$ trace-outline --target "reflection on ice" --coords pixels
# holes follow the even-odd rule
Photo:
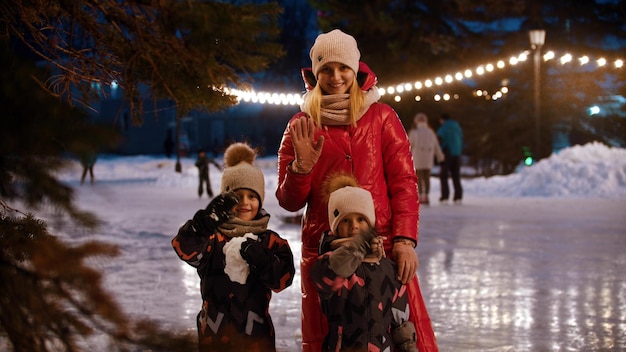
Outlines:
[[[525,351],[626,351],[626,225],[625,150],[593,145],[571,149],[512,176],[465,180],[466,197],[461,206],[435,204],[421,208],[418,252],[420,283],[442,352]],[[175,329],[196,330],[195,316],[200,307],[199,279],[194,269],[180,261],[169,243],[179,227],[198,209],[206,206],[207,198],[196,198],[197,172],[192,158],[182,158],[183,173],[174,173],[174,159],[118,157],[99,160],[95,171],[97,180],[94,186],[80,187],[80,167],[69,171],[61,179],[78,189],[79,208],[96,212],[107,225],[91,234],[88,238],[118,244],[123,250],[123,256],[98,264],[104,271],[107,286],[131,315],[152,318]],[[269,227],[288,240],[294,254],[297,272],[292,286],[272,297],[270,311],[276,328],[278,352],[298,351],[300,347],[300,288],[299,263],[301,254],[299,225],[281,223],[280,215],[294,215],[280,208],[273,194],[276,187],[276,163],[274,158],[266,162],[266,196],[264,207],[272,216]],[[219,188],[220,172],[210,172],[214,189]],[[433,177],[431,195],[436,197],[439,182]],[[528,189],[533,182],[542,188]]]
[[[626,257],[626,242],[612,230],[600,231],[596,223],[585,221],[585,217],[597,218],[591,209],[574,223],[561,214],[554,211],[555,204],[538,204],[532,200],[518,200],[518,206],[508,205],[509,209],[500,213],[497,205],[466,202],[462,207],[432,207],[422,212],[420,227],[420,243],[418,247],[420,280],[440,345],[449,351],[626,351],[626,283],[623,279],[626,269],[620,262]],[[619,222],[617,209],[604,209],[605,215]],[[470,206],[481,208],[469,210]]]
[[[196,269],[184,262],[180,261],[183,273],[182,280],[186,298],[183,303],[183,319],[193,321],[200,310],[202,302],[200,294],[200,280],[198,275]]]

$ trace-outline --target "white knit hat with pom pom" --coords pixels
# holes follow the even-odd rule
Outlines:
[[[245,143],[238,142],[232,144],[225,150],[224,157],[224,162],[225,166],[223,173],[221,187],[221,193],[229,192],[244,188],[249,189],[257,193],[262,204],[263,203],[265,194],[264,176],[261,170],[252,165],[257,155],[255,150]]]
[[[328,204],[328,215],[330,228],[333,233],[337,234],[337,228],[341,220],[348,215],[352,213],[356,213],[361,214],[366,217],[371,227],[375,226],[375,212],[373,200],[370,192],[360,187],[357,180],[351,175],[340,174],[331,178],[327,186],[330,193]]]

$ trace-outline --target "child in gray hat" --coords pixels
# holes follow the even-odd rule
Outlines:
[[[224,155],[225,165],[222,178],[221,193],[210,202],[206,209],[201,209],[181,227],[171,244],[181,259],[196,268],[201,280],[200,289],[203,301],[202,308],[197,317],[197,323],[200,351],[241,351],[254,352],[275,351],[275,332],[269,312],[269,305],[272,292],[279,292],[291,285],[295,272],[293,255],[287,241],[267,228],[270,216],[262,207],[265,193],[263,172],[252,164],[257,153],[245,143],[235,143],[227,148]]]

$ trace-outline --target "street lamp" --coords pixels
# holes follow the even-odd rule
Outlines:
[[[529,37],[532,48],[534,52],[534,99],[535,135],[535,153],[539,155],[540,143],[540,113],[541,109],[540,96],[540,64],[541,48],[545,41],[545,30],[541,29],[529,30]]]

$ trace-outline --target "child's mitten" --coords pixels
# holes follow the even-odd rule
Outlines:
[[[265,268],[268,264],[270,260],[271,255],[265,246],[260,242],[256,240],[251,239],[247,239],[242,245],[240,251],[241,255],[253,269],[261,269]]]
[[[215,197],[208,205],[206,209],[197,211],[193,218],[192,222],[197,234],[202,235],[211,234],[215,232],[220,225],[226,222],[233,217],[232,209],[239,201],[238,196],[232,192],[226,192],[228,193],[221,194]]]
[[[419,352],[416,346],[417,338],[416,331],[415,327],[413,323],[409,321],[406,321],[392,331],[392,340],[394,344],[400,351],[405,352]]]

